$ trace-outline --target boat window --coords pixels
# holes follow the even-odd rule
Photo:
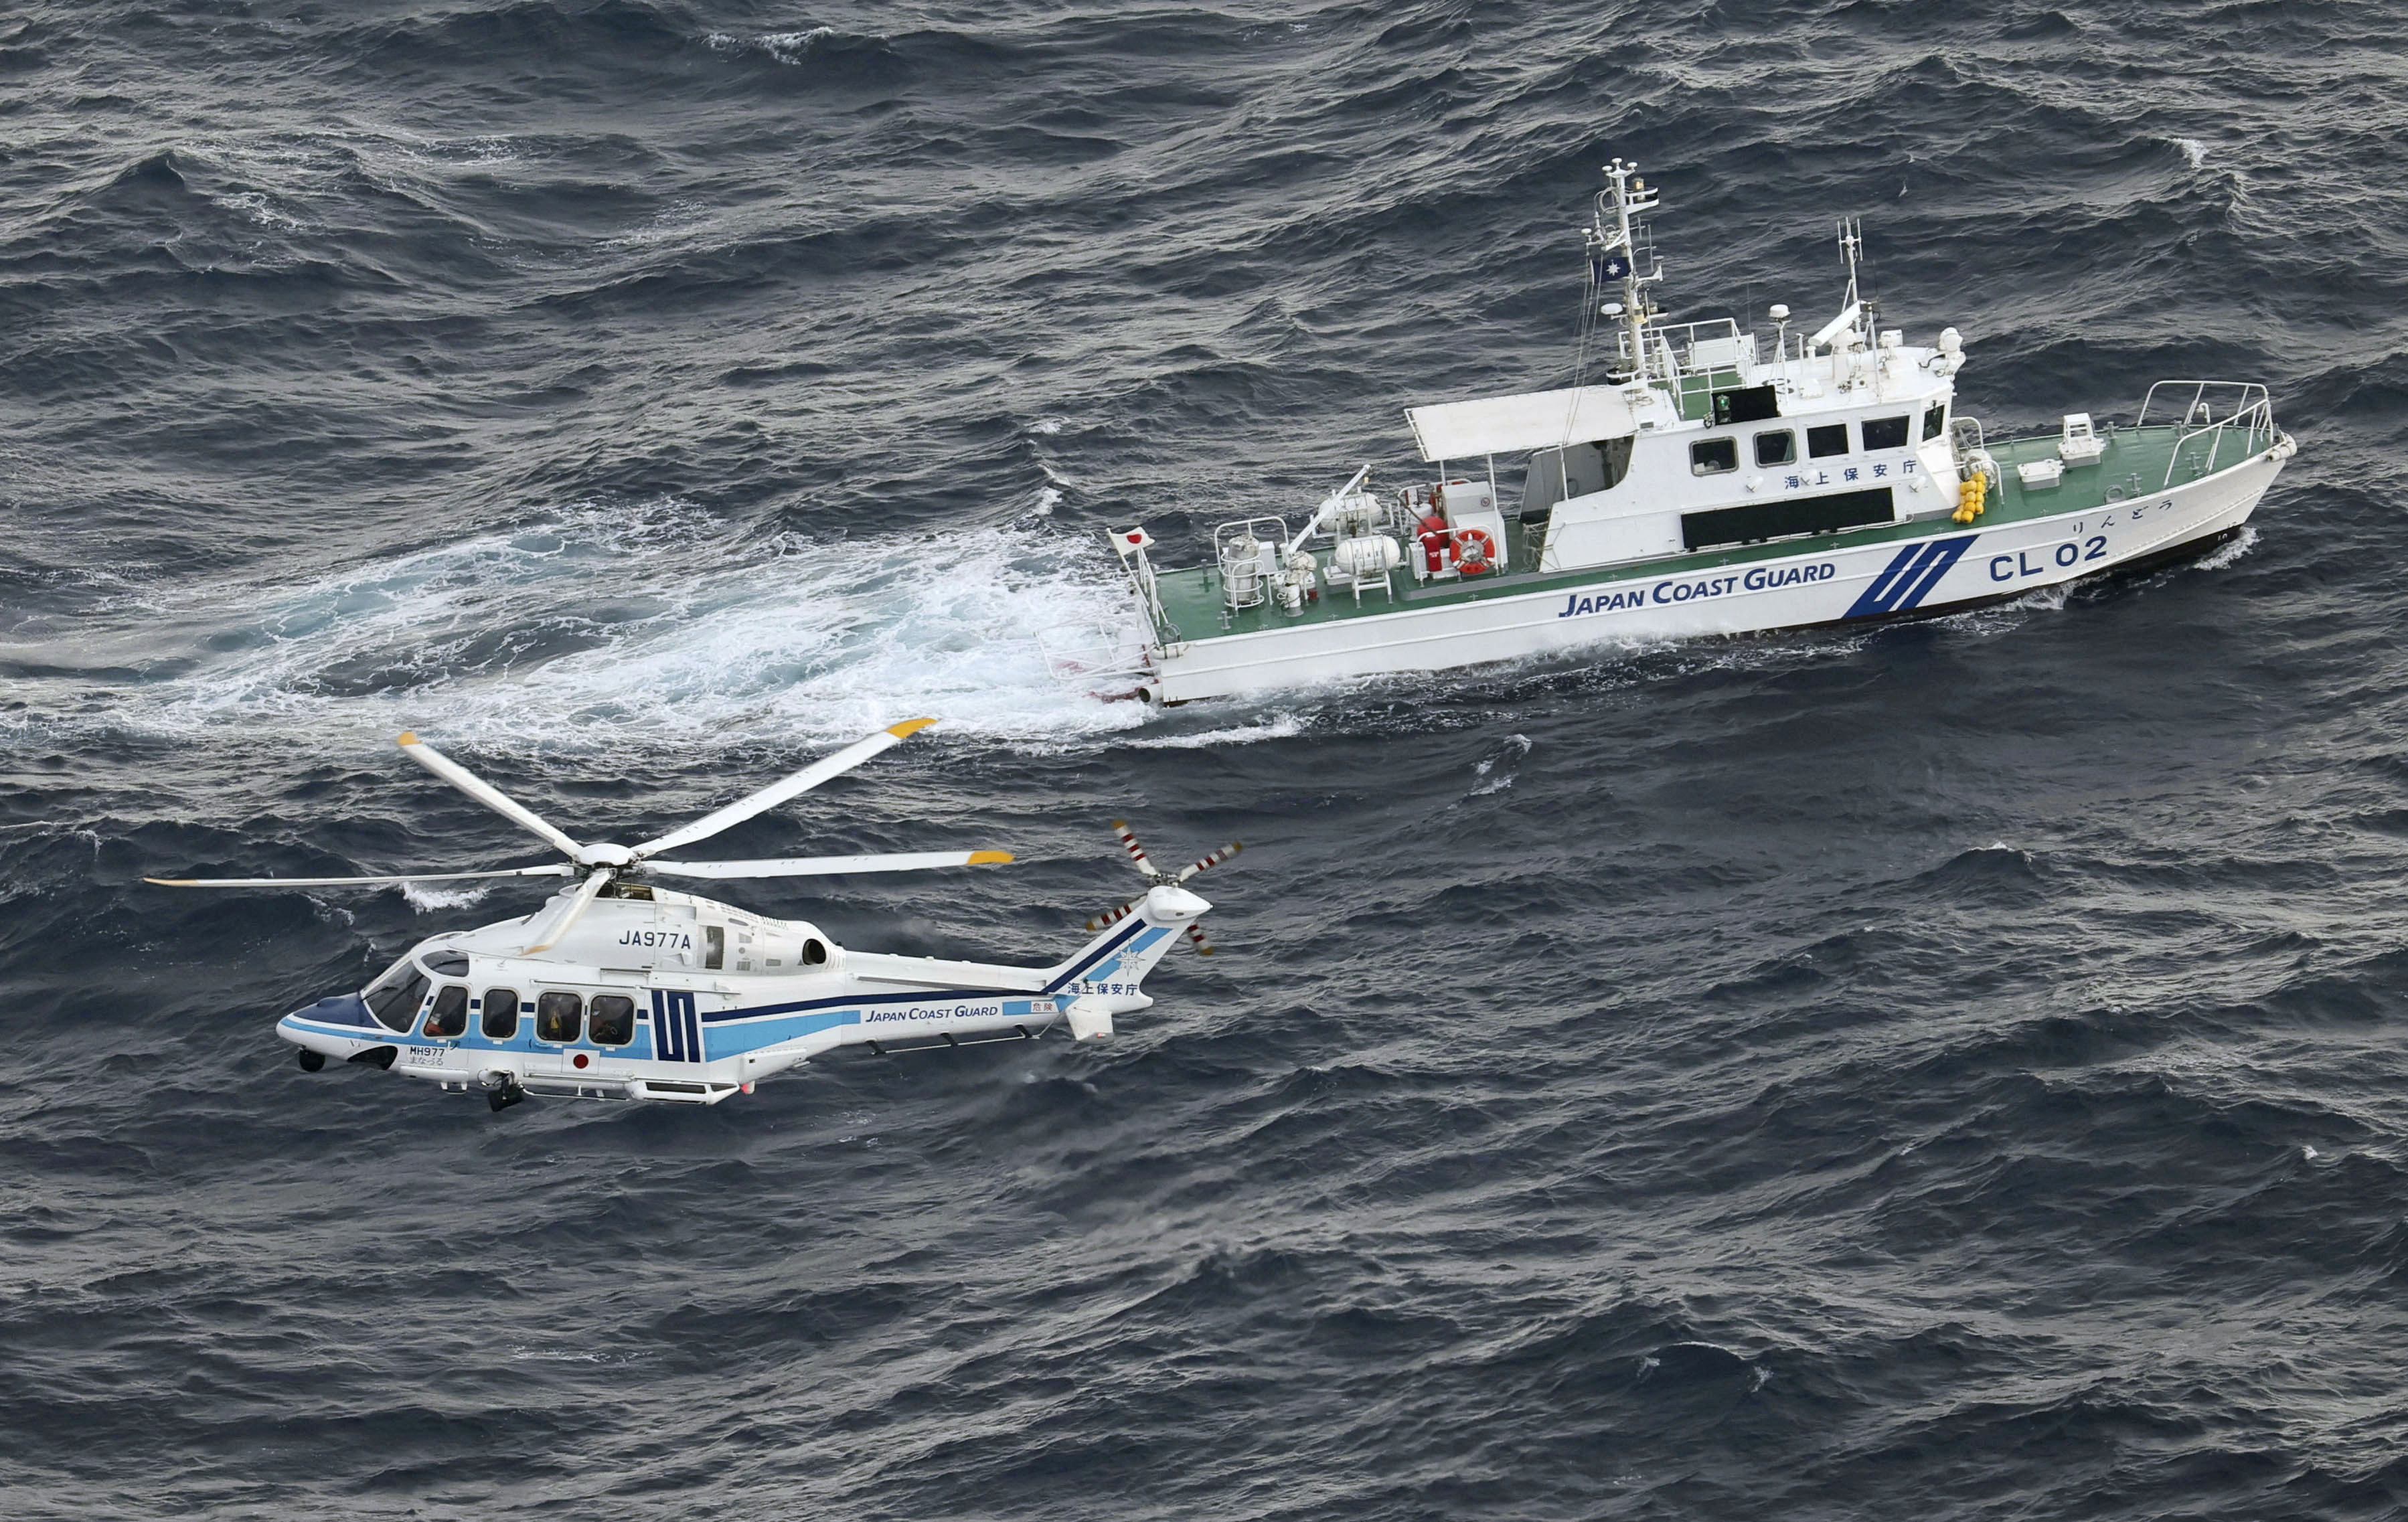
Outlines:
[[[1791,463],[1796,460],[1796,435],[1787,429],[1757,434],[1755,437],[1755,453],[1756,465],[1770,466]]]
[[[1909,420],[1905,415],[1890,418],[1864,420],[1860,424],[1864,448],[1867,452],[1902,448],[1908,442]]]
[[[437,990],[422,1032],[427,1037],[444,1039],[456,1038],[465,1031],[466,1020],[467,989],[462,984],[444,984]]]
[[[1810,458],[1823,458],[1848,453],[1847,429],[1843,422],[1810,428],[1806,431]]]
[[[600,1045],[625,1045],[633,1040],[635,1002],[629,997],[618,995],[595,995],[590,1003],[589,1035],[594,1044]]]
[[[489,989],[483,996],[480,1029],[487,1040],[509,1041],[516,1035],[520,1015],[520,995],[516,989],[508,988]]]
[[[1939,437],[1944,426],[1945,406],[1931,407],[1926,412],[1920,436],[1922,440],[1927,441]]]
[[[1738,465],[1737,440],[1727,437],[1700,440],[1691,446],[1693,475],[1701,476],[1734,471]]]
[[[557,990],[542,992],[538,997],[536,1020],[536,1038],[542,1042],[559,1044],[575,1042],[579,1035],[582,1014],[580,995]]]
[[[387,1028],[395,1031],[408,1031],[415,1019],[419,1006],[430,981],[409,960],[406,959],[391,969],[364,993],[364,998],[375,1017]]]
[[[718,926],[705,926],[703,931],[705,941],[705,950],[704,968],[712,970],[723,969],[724,960],[725,938],[724,928]]]

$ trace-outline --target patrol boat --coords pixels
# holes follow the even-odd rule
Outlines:
[[[1786,306],[1770,306],[1770,345],[1729,319],[1671,325],[1650,295],[1664,271],[1642,215],[1660,204],[1634,165],[1615,159],[1586,234],[1589,258],[1580,361],[1571,388],[1413,406],[1405,414],[1429,473],[1383,493],[1371,489],[1369,464],[1297,521],[1263,515],[1218,524],[1207,565],[1159,567],[1143,526],[1110,534],[1143,608],[1144,636],[1120,663],[1140,696],[1166,704],[1381,674],[1460,668],[1598,643],[1679,639],[1951,613],[2097,575],[2197,554],[2238,533],[2297,445],[2276,427],[2266,388],[2239,381],[2158,381],[2128,426],[2070,412],[2055,433],[1999,439],[1953,405],[1965,349],[1952,326],[1929,348],[1911,347],[1859,291],[1860,226],[1838,224],[1848,285],[1840,312],[1813,332],[1792,332]],[[1583,384],[1593,348],[1604,363],[1602,383]],[[1048,647],[1066,676],[1081,657]],[[1499,456],[1521,469],[1500,479]]]

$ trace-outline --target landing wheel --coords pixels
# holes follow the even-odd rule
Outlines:
[[[296,1061],[301,1070],[308,1073],[315,1073],[321,1071],[325,1064],[326,1059],[322,1052],[305,1047],[299,1049],[296,1054]]]
[[[489,1109],[495,1114],[523,1102],[526,1097],[524,1089],[514,1084],[507,1087],[493,1089],[488,1092]]]

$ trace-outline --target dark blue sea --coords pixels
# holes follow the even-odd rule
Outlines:
[[[7,1518],[1980,1519],[2383,1518],[2408,1510],[2408,812],[2407,363],[2408,99],[2397,7],[2370,0],[1253,4],[661,0],[22,0],[0,15],[0,1503]],[[1870,282],[1913,343],[1964,331],[1960,405],[1997,432],[2130,415],[2158,377],[2263,380],[2300,448],[2243,538],[2205,561],[1928,623],[1646,648],[1152,712],[1058,686],[1034,636],[1125,607],[1102,529],[1143,521],[1183,563],[1223,519],[1305,510],[1363,462],[1406,479],[1404,405],[1569,383],[1589,199],[1616,153],[1656,183],[1672,320],[1836,310],[1835,216],[1864,217]],[[1125,815],[1161,857],[1247,845],[1204,879],[1219,955],[1173,954],[1114,1041],[829,1060],[710,1110],[538,1101],[508,1112],[358,1068],[300,1073],[274,1017],[365,980],[420,936],[527,912],[540,887],[172,893],[143,875],[375,873],[541,861],[544,848],[408,763],[392,738],[413,728],[588,839],[655,835],[880,726],[926,714],[938,729],[712,846],[724,855],[1000,846],[1022,860],[988,873],[731,884],[725,895],[869,949],[1052,961],[1137,886],[1107,827]]]

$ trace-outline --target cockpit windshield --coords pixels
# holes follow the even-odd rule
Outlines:
[[[404,956],[364,991],[363,997],[373,1015],[383,1026],[397,1032],[409,1030],[429,983],[411,957]]]

